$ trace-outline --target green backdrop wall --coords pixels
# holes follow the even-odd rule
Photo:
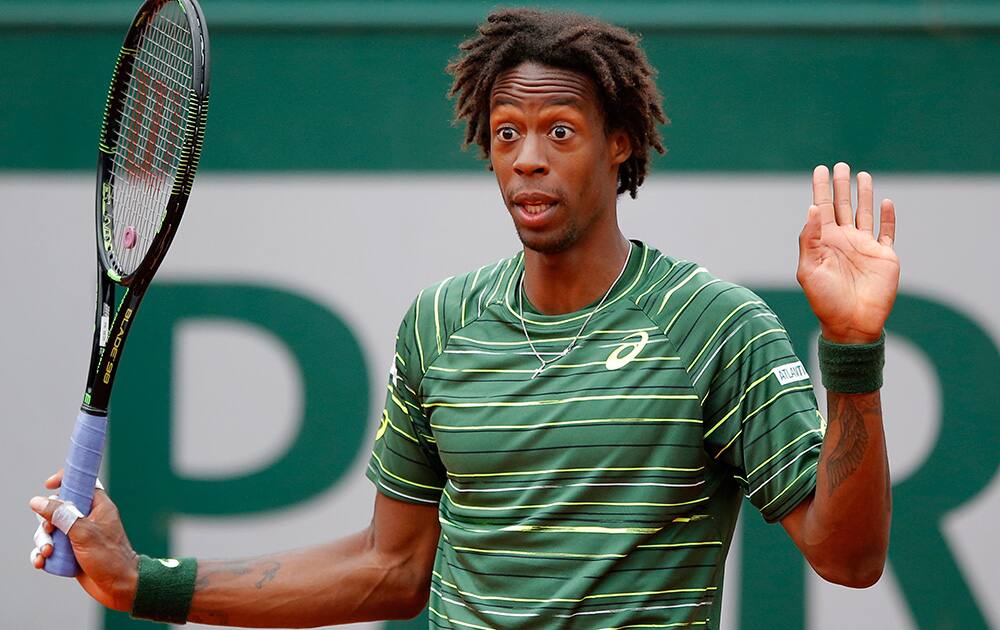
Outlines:
[[[1000,126],[996,122],[1000,93],[996,62],[1000,57],[1000,5],[995,2],[791,2],[668,2],[634,0],[614,2],[567,2],[542,4],[582,9],[640,30],[648,55],[656,67],[672,125],[663,130],[670,152],[657,167],[669,170],[803,170],[832,155],[879,171],[995,172],[1000,169]],[[459,151],[460,130],[447,131],[450,114],[444,65],[493,3],[441,1],[349,2],[337,1],[205,1],[205,10],[211,26],[214,64],[211,140],[203,158],[206,170],[430,170],[482,168],[472,154]],[[112,59],[135,3],[129,0],[0,1],[0,64],[5,79],[0,99],[0,169],[84,169],[94,163],[96,126]]]

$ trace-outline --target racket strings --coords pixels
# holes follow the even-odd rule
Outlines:
[[[171,81],[172,85],[165,83],[155,86],[151,85],[149,78],[151,74],[163,71],[159,68],[153,68],[146,65],[146,60],[141,60],[137,59],[136,66],[141,70],[132,78],[142,83],[142,87],[147,90],[152,89],[161,89],[163,97],[178,106],[182,106],[186,96],[186,91],[190,86],[186,87],[164,73],[162,77]],[[134,98],[134,95],[126,93],[123,98],[131,97]]]
[[[170,42],[174,38],[158,27],[155,22],[149,22],[145,35],[144,44],[158,49],[154,54],[160,56],[151,56],[141,61],[152,62],[155,66],[155,70],[160,73],[159,78],[164,79],[170,83],[165,83],[163,87],[176,96],[183,96],[190,88],[190,75],[184,75],[181,68],[185,67],[190,68],[190,59],[191,55],[189,46],[184,48],[188,51],[187,60],[180,57],[173,51],[168,49],[162,42]],[[170,57],[169,61],[163,59],[164,56]]]
[[[192,96],[193,52],[186,17],[177,2],[168,2],[146,22],[135,53],[128,82],[121,98],[121,116],[115,135],[114,167],[110,181],[113,193],[112,218],[113,234],[109,258],[120,275],[130,275],[143,261],[158,230],[177,177],[187,132],[188,109]]]
[[[130,122],[138,127],[141,132],[146,134],[159,133],[164,134],[159,138],[168,150],[172,149],[179,153],[182,147],[183,141],[182,129],[168,127],[162,128],[161,119],[150,115],[133,95],[127,94],[119,101],[130,110]],[[146,89],[156,89],[148,82],[144,81],[137,75],[132,77]],[[170,99],[175,111],[180,111],[185,105],[181,102]],[[151,168],[158,168],[161,164],[155,163],[151,159],[146,161]],[[164,175],[169,173],[161,170]],[[125,156],[126,161],[131,156]]]
[[[162,127],[163,120],[173,123],[177,128],[172,134],[166,133],[168,141],[170,134],[180,138],[179,120],[183,118],[183,109],[186,105],[184,94],[171,89],[171,82],[177,84],[176,75],[186,72],[190,75],[190,65],[182,56],[162,54],[171,38],[178,41],[178,37],[168,38],[163,28],[158,28],[158,23],[170,24],[166,27],[183,33],[182,28],[171,19],[165,7],[157,16],[147,22],[139,52],[136,56],[135,87],[132,94],[146,98],[137,111],[144,116],[151,118],[149,125],[143,125],[142,119],[133,122],[132,138],[138,143],[145,135],[146,145],[139,155],[145,158],[138,173],[140,181],[147,186],[137,189],[142,194],[139,199],[141,205],[165,206],[169,188],[173,182],[160,178],[150,179],[153,164],[157,164],[161,173],[166,172],[171,179],[174,174],[176,158],[180,155],[180,145],[158,147],[155,142],[149,143],[149,137],[155,138]],[[151,238],[158,217],[148,211],[141,218],[144,233]],[[162,101],[173,92],[181,102],[174,99],[173,107]],[[154,106],[162,106],[162,112],[153,111],[147,114],[151,101]],[[179,61],[184,63],[184,68],[175,68]],[[149,186],[152,182],[159,186]],[[150,102],[151,93],[155,95]],[[132,240],[136,238],[133,230]]]
[[[118,175],[127,178],[127,186],[116,191],[116,200],[114,240],[119,265],[125,273],[133,272],[145,255],[157,227],[157,216],[164,205],[173,174],[172,154],[177,154],[183,141],[178,128],[161,135],[163,118],[170,120],[178,103],[171,104],[163,102],[169,92],[163,74],[150,66],[148,56],[142,52],[148,44],[151,28],[146,28],[145,39],[135,60],[127,98],[131,106],[124,110],[123,127],[127,132],[126,141],[131,143],[118,152],[124,170],[120,169]],[[163,109],[155,112],[154,107]]]
[[[120,101],[124,107],[128,109],[129,121],[147,133],[156,127],[161,126],[161,119],[151,112],[147,111],[142,102],[137,99],[135,95],[125,94]],[[166,144],[171,146],[179,151],[183,142],[182,129],[169,127],[160,130],[166,134],[160,138]],[[179,111],[186,106],[182,100],[166,97],[164,101],[164,106],[168,100],[171,106],[167,114]],[[132,78],[145,90],[151,90],[158,89],[152,83],[142,78],[139,73]]]
[[[157,47],[166,55],[173,58],[176,63],[190,65],[191,46],[181,40],[174,34],[164,30],[158,26],[156,22],[152,21],[147,27],[154,31],[160,38],[151,40],[151,44]],[[177,73],[177,67],[167,66],[166,71]],[[186,50],[187,54],[184,56],[178,54],[175,50]],[[173,27],[177,27],[177,24],[170,22]],[[182,75],[178,75],[182,80],[186,78]],[[167,47],[172,45],[174,48]]]

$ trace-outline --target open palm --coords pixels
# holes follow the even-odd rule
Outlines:
[[[834,167],[832,198],[829,172],[826,166],[818,166],[813,173],[813,204],[809,209],[807,221],[800,236],[800,255],[797,277],[814,312],[820,321],[823,336],[831,341],[842,343],[864,343],[878,340],[897,294],[900,269],[898,258],[893,248],[896,222],[894,204],[885,198],[880,205],[880,224],[877,239],[874,233],[873,191],[871,175],[863,171],[857,175],[858,201],[856,213],[852,204],[850,170],[847,164],[839,163]]]

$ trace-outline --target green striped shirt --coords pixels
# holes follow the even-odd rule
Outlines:
[[[694,263],[673,259],[636,241],[627,268],[570,352],[533,377],[539,363],[525,337],[518,309],[522,253],[421,291],[400,325],[386,403],[367,474],[382,492],[398,500],[438,505],[442,530],[432,580],[428,617],[433,628],[717,628],[725,560],[743,495],[770,521],[780,520],[812,492],[824,427],[807,374],[794,353],[781,322],[752,291],[718,279]],[[555,317],[539,314],[522,295],[525,326],[541,356],[550,358],[568,346],[593,307]]]

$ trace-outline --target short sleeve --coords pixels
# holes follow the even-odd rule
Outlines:
[[[826,424],[818,410],[811,380],[803,364],[795,354],[785,329],[773,311],[756,295],[744,288],[730,285],[723,296],[713,302],[713,316],[705,320],[717,324],[709,336],[700,340],[700,347],[689,347],[688,352],[695,352],[689,372],[703,399],[704,447],[709,457],[728,466],[743,486],[747,497],[768,522],[779,521],[814,491],[818,461]]]
[[[418,392],[420,377],[419,358],[412,349],[413,327],[413,307],[401,323],[397,336],[394,362],[389,374],[385,404],[366,474],[383,494],[395,499],[419,504],[437,504],[444,486],[445,475],[428,422],[420,404]]]

